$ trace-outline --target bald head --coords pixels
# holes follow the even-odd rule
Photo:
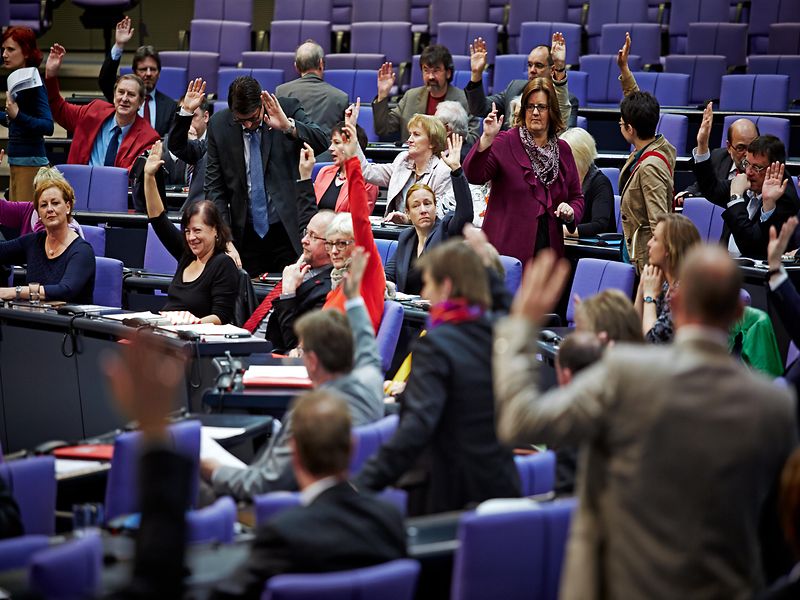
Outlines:
[[[318,73],[321,76],[323,69],[324,52],[321,46],[312,40],[308,40],[297,48],[295,58],[295,67],[297,71],[301,76],[310,72]]]
[[[741,318],[743,308],[740,298],[740,290],[743,282],[740,270],[731,258],[726,250],[720,246],[699,245],[690,250],[684,260],[680,273],[678,289],[672,300],[673,320],[677,327],[693,324],[717,328],[727,332],[732,325]]]
[[[726,147],[730,156],[739,170],[743,172],[742,162],[745,158],[748,145],[759,135],[759,131],[754,122],[746,118],[741,118],[734,121],[729,127],[727,133]]]
[[[303,261],[315,269],[330,264],[331,260],[324,246],[326,233],[335,215],[334,211],[328,210],[319,210],[310,220],[301,241],[303,249]]]

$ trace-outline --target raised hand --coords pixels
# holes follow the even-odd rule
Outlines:
[[[261,98],[265,108],[263,120],[268,127],[284,131],[291,127],[291,123],[282,108],[276,96],[266,91],[262,91]]]
[[[304,142],[304,146],[300,151],[299,168],[300,180],[306,180],[311,178],[315,161],[314,152],[312,147],[308,143]]]
[[[479,37],[478,36],[469,47],[470,57],[471,81],[476,82],[482,81],[482,75],[486,68],[487,60],[487,54],[486,41]]]
[[[343,290],[347,299],[353,299],[359,297],[361,284],[368,260],[369,255],[363,247],[358,246],[353,250],[349,267],[347,272],[344,276],[343,282]]]
[[[378,71],[377,88],[377,100],[381,101],[389,97],[391,90],[395,83],[396,75],[393,69],[391,62],[384,62]]]
[[[628,63],[629,53],[630,55],[631,39],[630,34],[626,31],[625,41],[622,47],[618,52],[617,57],[617,62],[620,72],[624,73],[629,71]]]
[[[490,146],[501,129],[503,121],[503,115],[498,115],[498,111],[494,102],[493,101],[491,110],[487,115],[483,122],[483,132],[480,139],[480,150],[484,150]]]
[[[463,137],[458,134],[454,133],[447,137],[447,149],[442,152],[441,155],[442,160],[450,167],[451,171],[454,171],[461,167],[460,157],[463,144]]]
[[[704,109],[703,115],[697,135],[697,150],[698,154],[706,154],[709,150],[709,140],[713,122],[713,106],[712,102],[709,102]]]
[[[774,209],[777,201],[785,192],[788,181],[788,179],[784,179],[785,164],[776,161],[767,167],[766,175],[762,187],[762,202],[764,211],[769,211]]]
[[[66,52],[65,48],[59,44],[55,43],[51,47],[46,63],[45,72],[46,78],[51,78],[56,77],[63,61],[63,57],[65,56]]]
[[[205,97],[206,83],[202,78],[196,78],[195,80],[190,80],[185,94],[181,103],[181,108],[185,111],[193,114],[196,109],[200,107]]]
[[[144,166],[144,172],[146,176],[155,176],[164,163],[162,159],[162,141],[156,141],[153,145],[150,151]]]
[[[357,155],[358,149],[358,143],[355,125],[351,123],[346,123],[344,129],[342,132],[343,143],[342,150],[346,160]]]
[[[559,32],[554,32],[552,36],[551,47],[551,55],[553,62],[552,71],[561,73],[566,67],[566,43],[563,33]]]
[[[798,224],[798,218],[794,216],[788,219],[782,226],[779,235],[776,231],[775,225],[770,227],[767,254],[768,265],[770,270],[776,270],[780,267],[782,256],[786,251],[790,239]]]
[[[350,123],[355,126],[358,122],[358,118],[360,113],[360,97],[358,97],[355,103],[349,105],[345,112],[345,116],[344,120],[346,124]]]
[[[131,40],[134,32],[132,26],[132,22],[129,16],[125,16],[116,26],[115,33],[115,45],[121,49],[124,48],[125,44]]]
[[[538,253],[536,257],[530,261],[525,270],[520,287],[512,303],[511,314],[520,317],[525,318],[535,324],[540,322],[544,314],[551,312],[560,298],[570,272],[569,262],[564,259],[559,259],[552,249],[546,248]]]

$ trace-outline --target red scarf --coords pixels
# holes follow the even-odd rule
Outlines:
[[[439,303],[431,307],[428,319],[428,330],[433,329],[445,323],[452,323],[456,324],[466,322],[475,321],[484,315],[485,309],[478,305],[468,303],[466,299],[462,298],[452,298]]]

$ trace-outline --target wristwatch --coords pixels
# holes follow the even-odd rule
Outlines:
[[[729,203],[736,201],[743,200],[743,196],[738,194],[733,194],[730,196]]]
[[[282,132],[285,134],[290,134],[295,128],[295,121],[292,117],[288,119],[289,123],[289,127]]]
[[[655,303],[655,299],[651,296],[648,295],[643,298],[643,302],[646,303]]]
[[[15,294],[16,294],[15,298],[18,302],[21,298],[22,286],[19,286],[19,285],[15,287]]]

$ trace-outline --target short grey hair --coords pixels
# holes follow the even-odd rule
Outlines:
[[[597,156],[596,142],[592,135],[582,128],[573,127],[568,129],[561,134],[560,138],[568,143],[572,151],[576,166],[581,177],[584,178]]]
[[[326,239],[337,234],[345,236],[354,239],[354,232],[351,214],[347,212],[340,212],[335,215],[329,224],[325,234]]]
[[[443,101],[438,104],[436,110],[435,114],[450,131],[465,137],[467,136],[469,127],[469,118],[465,109],[459,102],[453,101]]]
[[[324,61],[324,52],[321,46],[313,40],[309,39],[304,42],[297,48],[295,56],[295,65],[297,69],[301,74],[319,67],[320,61]]]

